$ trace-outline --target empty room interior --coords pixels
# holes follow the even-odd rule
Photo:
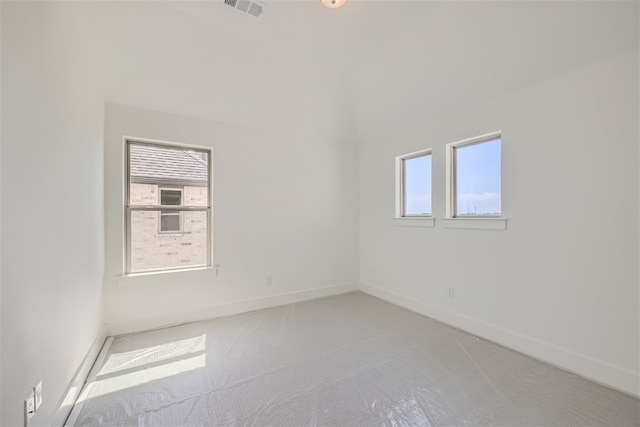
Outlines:
[[[2,1],[1,5],[0,278],[0,426],[569,425],[640,425],[640,71],[640,1],[412,1],[392,0]]]

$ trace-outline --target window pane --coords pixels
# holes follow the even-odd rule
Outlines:
[[[181,214],[178,212],[161,212],[160,223],[160,232],[177,232],[181,231]]]
[[[207,265],[206,253],[207,235],[207,211],[183,211],[166,215],[158,211],[131,211],[131,271],[141,271],[157,269],[189,267]],[[173,221],[182,215],[182,233],[158,233],[160,216],[170,218],[168,221]]]
[[[182,190],[171,190],[161,189],[161,205],[181,205],[182,194]]]
[[[431,155],[426,155],[418,157],[404,160],[404,215],[431,215],[432,211],[431,202]]]
[[[165,205],[189,205],[204,206],[208,205],[208,172],[209,168],[208,164],[209,158],[208,153],[174,147],[159,147],[153,145],[129,143],[130,205],[156,205],[160,202]],[[179,190],[162,190],[161,194],[155,193],[156,200],[152,200],[151,196],[147,195],[144,201],[139,198],[134,187],[142,185],[155,185],[156,187],[169,186],[194,189],[199,189],[198,197],[192,198],[185,194],[178,194]]]
[[[501,216],[501,139],[455,148],[456,174],[456,216]]]

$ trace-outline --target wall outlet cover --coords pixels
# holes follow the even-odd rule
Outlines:
[[[35,400],[34,391],[32,390],[27,396],[24,401],[24,423],[25,427],[29,426],[28,425],[28,420],[32,418],[34,416],[35,412]]]
[[[34,387],[35,405],[35,412],[39,409],[42,404],[43,399],[42,392],[42,380],[38,380]]]

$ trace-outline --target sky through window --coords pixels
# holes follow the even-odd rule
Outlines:
[[[501,138],[490,141],[456,148],[456,216],[464,216],[484,215],[489,216],[501,216]]]
[[[431,154],[421,156],[404,160],[405,186],[405,210],[404,215],[431,215],[432,211],[431,194]]]

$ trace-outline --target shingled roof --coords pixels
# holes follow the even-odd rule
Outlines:
[[[131,143],[130,148],[130,175],[132,183],[145,183],[165,185],[208,186],[208,171],[206,154],[182,149],[166,148],[155,146]]]

